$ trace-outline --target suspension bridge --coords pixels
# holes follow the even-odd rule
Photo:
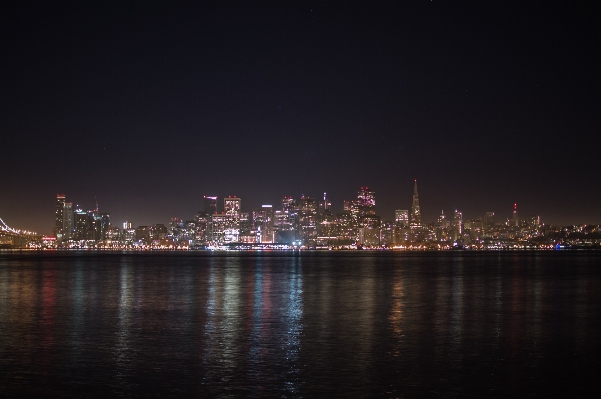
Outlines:
[[[42,235],[34,232],[23,230],[15,229],[8,226],[0,217],[0,248],[24,248],[29,246],[32,244],[39,243],[42,239]]]

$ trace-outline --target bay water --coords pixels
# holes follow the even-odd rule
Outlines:
[[[601,335],[601,253],[573,251],[525,252],[373,252],[369,251],[289,252],[0,252],[0,395],[8,397],[32,396],[41,397],[399,397],[596,397]]]

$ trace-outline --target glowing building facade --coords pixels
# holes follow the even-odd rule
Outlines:
[[[411,222],[410,220],[411,227],[420,227],[422,223],[421,218],[421,212],[419,202],[418,191],[417,186],[417,182],[415,179],[414,184],[414,189],[412,202],[411,215]]]
[[[317,204],[315,198],[305,197],[303,196],[300,201],[299,212],[299,217],[300,237],[304,244],[308,246],[312,246],[316,245],[317,231]]]
[[[66,195],[62,194],[56,194],[55,211],[55,220],[54,235],[57,239],[58,242],[62,241],[63,235],[63,224],[64,222],[63,217],[63,213]]]

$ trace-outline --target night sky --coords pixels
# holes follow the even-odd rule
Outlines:
[[[360,186],[368,186],[376,192],[376,210],[383,220],[393,220],[394,209],[411,209],[413,180],[417,178],[423,219],[433,222],[443,209],[450,215],[456,208],[464,212],[464,221],[494,210],[499,220],[510,216],[515,202],[521,215],[538,214],[544,223],[601,223],[601,155],[597,137],[601,132],[601,16],[596,2],[556,3],[459,3],[421,1],[409,3],[338,2],[182,3],[115,2],[105,3],[1,3],[0,10],[0,217],[11,226],[50,234],[54,221],[55,194],[62,193],[85,209],[94,209],[96,196],[102,212],[110,212],[113,224],[120,225],[127,217],[135,226],[168,222],[172,216],[190,220],[202,206],[202,195],[228,196],[241,196],[244,211],[279,202],[282,196],[321,196],[325,190],[339,213],[343,199],[354,199]]]

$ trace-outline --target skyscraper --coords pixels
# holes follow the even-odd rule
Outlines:
[[[495,216],[494,212],[486,212],[484,219],[484,223],[486,228],[493,228],[495,225]]]
[[[375,193],[369,190],[369,187],[361,187],[359,193],[358,191],[357,199],[359,214],[359,216],[371,215],[375,215]]]
[[[209,215],[213,215],[211,214],[217,213],[217,197],[215,196],[205,196],[203,197],[204,203],[204,211]]]
[[[100,216],[100,238],[104,240],[108,238],[108,234],[110,230],[111,226],[110,219],[110,215],[107,213],[101,213]]]
[[[408,226],[409,224],[409,211],[407,210],[395,210],[395,221],[396,225],[401,227]]]
[[[230,197],[224,198],[225,227],[224,232],[224,243],[234,242],[238,242],[239,238],[240,228],[241,198],[234,197]]]
[[[295,239],[298,211],[295,201],[292,197],[284,197],[281,202],[281,206],[280,210],[276,210],[274,214],[274,219],[275,241],[278,243],[292,243]]]
[[[253,229],[256,233],[256,242],[263,243],[274,243],[274,213],[272,205],[262,205],[262,208],[253,212],[253,221],[252,225]]]
[[[317,204],[315,198],[305,197],[303,196],[300,201],[299,214],[300,235],[304,244],[310,246],[315,245],[315,240],[317,236]]]
[[[56,194],[55,213],[55,221],[54,234],[58,241],[61,242],[63,234],[64,214],[65,194]]]
[[[224,211],[226,215],[238,215],[241,209],[241,198],[238,198],[234,196],[235,197],[230,197],[224,198]]]
[[[380,227],[381,224],[380,217],[372,214],[361,216],[359,228],[358,232],[357,243],[369,246],[374,246],[379,245]]]
[[[463,226],[462,216],[462,212],[455,210],[454,215],[454,226],[457,231],[458,235],[460,235],[462,234]]]
[[[65,202],[63,208],[63,240],[67,240],[71,238],[73,232],[74,226],[74,216],[72,206],[73,208],[73,203]]]
[[[323,201],[320,201],[319,206],[319,212],[322,216],[324,214],[331,209],[331,202],[327,197],[326,193],[324,191],[323,197]]]
[[[411,216],[411,225],[412,227],[416,227],[421,226],[421,214],[418,195],[417,185],[417,181],[415,179],[414,184],[414,189],[412,205]]]
[[[73,239],[77,241],[91,240],[95,240],[95,229],[94,224],[95,220],[92,212],[86,212],[79,208],[74,212],[74,224]]]

